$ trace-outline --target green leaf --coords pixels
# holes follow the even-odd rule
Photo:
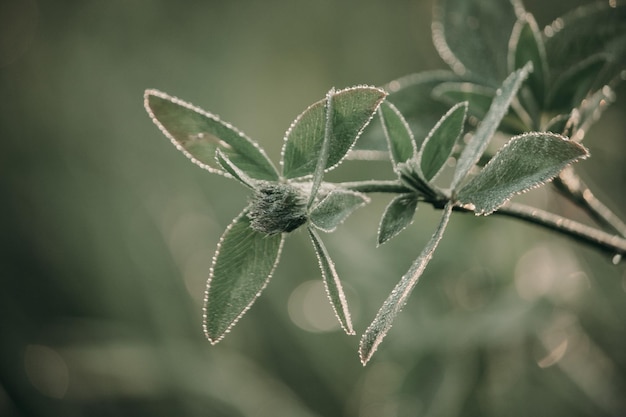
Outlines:
[[[586,158],[589,154],[583,146],[560,135],[552,133],[540,133],[532,132],[515,137],[497,153],[478,175],[473,178],[459,191],[457,196],[458,202],[468,206],[478,214],[488,215],[500,207],[515,195],[537,187],[553,179],[564,168],[575,161]]]
[[[437,100],[431,96],[432,89],[440,83],[450,81],[460,81],[459,77],[451,71],[436,70],[412,74],[392,81],[383,87],[389,94],[385,102],[391,102],[403,116],[409,125],[418,147],[430,130],[449,106]],[[388,149],[386,141],[381,139],[384,135],[380,121],[375,119],[370,124],[355,146],[353,154],[362,155],[366,158],[373,154],[378,155],[382,154],[382,159],[386,159],[388,155]]]
[[[378,245],[381,245],[397,235],[412,223],[418,203],[417,197],[413,194],[402,194],[393,199],[386,208],[381,220],[378,232]]]
[[[508,40],[518,15],[523,13],[523,6],[519,0],[439,0],[435,7],[432,29],[433,42],[442,59],[451,67],[454,72],[464,77],[469,77],[491,86],[497,86],[508,75],[507,62]]]
[[[544,29],[546,50],[549,64],[552,71],[557,77],[566,72],[572,67],[598,53],[606,53],[609,57],[609,65],[598,80],[598,85],[602,85],[617,77],[626,65],[626,2],[622,1],[613,2],[605,1],[591,3],[578,8],[558,18],[550,25]]]
[[[222,121],[216,116],[188,103],[159,91],[150,89],[145,91],[144,98],[144,103],[146,110],[153,121],[175,146],[196,164],[210,172],[227,175],[216,162],[215,153],[218,148],[237,166],[249,176],[256,179],[271,180],[278,180],[278,174],[272,163],[258,144],[247,137],[231,125]]]
[[[379,109],[379,113],[385,137],[387,141],[390,154],[394,169],[397,173],[397,168],[398,164],[403,163],[414,156],[417,151],[414,138],[407,122],[397,108],[391,103],[387,101],[382,104]]]
[[[382,89],[364,86],[359,86],[337,91],[333,96],[332,133],[330,140],[330,147],[325,169],[329,170],[337,166],[343,159],[371,119],[386,95]],[[312,105],[296,118],[286,133],[282,154],[283,175],[288,179],[308,176],[314,173],[324,139],[324,133],[326,129],[326,117],[325,112],[326,98]]]
[[[205,295],[204,306],[204,320],[203,325],[206,336],[213,345],[219,342],[251,306],[266,286],[277,264],[284,239],[284,234],[268,235],[253,230],[250,226],[250,221],[244,211],[230,224],[221,238],[212,265]]]
[[[329,156],[331,139],[333,132],[333,124],[332,119],[334,104],[334,99],[335,89],[333,87],[326,95],[324,112],[325,118],[325,125],[323,141],[318,155],[312,182],[307,208],[310,208],[314,202],[323,178],[326,165]]]
[[[418,155],[421,171],[428,182],[437,176],[452,153],[455,144],[462,133],[468,108],[468,102],[461,102],[454,106],[445,114],[431,131],[422,145]]]
[[[441,117],[448,109],[450,105],[437,99],[431,95],[432,90],[441,83],[462,81],[454,72],[438,70],[413,74],[390,82],[385,88],[390,92],[387,101],[393,103],[408,123],[416,141],[418,147]]]
[[[256,188],[255,187],[255,180],[254,180],[248,176],[240,169],[218,148],[215,152],[216,154],[216,159],[220,167],[226,172],[246,186],[252,189]]]
[[[363,335],[360,342],[359,353],[361,361],[364,365],[368,362],[392,326],[394,320],[406,303],[411,293],[432,257],[442,237],[448,223],[452,209],[452,204],[450,203],[445,207],[439,224],[435,232],[417,259],[413,263],[408,271],[401,279],[389,296],[384,302],[373,321]]]
[[[343,222],[352,212],[370,202],[368,197],[360,193],[343,189],[336,188],[327,195],[312,209],[309,217],[312,224],[317,228],[326,232],[331,232],[335,230],[337,226]]]
[[[469,82],[445,82],[435,87],[432,91],[432,95],[436,98],[450,105],[454,105],[464,101],[468,102],[468,113],[482,121],[488,111],[492,101],[495,95],[496,89],[489,87]]]
[[[597,85],[598,75],[605,66],[610,58],[607,54],[601,53],[593,55],[582,61],[575,64],[567,70],[561,73],[555,81],[549,91],[549,95],[547,101],[547,108],[556,111],[561,111],[570,109],[578,105],[591,91],[600,86]]]
[[[313,228],[308,228],[309,235],[311,239],[316,252],[322,274],[323,280],[328,297],[335,314],[339,321],[343,329],[347,334],[351,335],[355,334],[352,323],[350,313],[348,307],[347,300],[333,262],[321,240]]]
[[[511,103],[515,97],[523,82],[527,77],[532,68],[532,64],[530,62],[522,68],[512,73],[503,83],[500,89],[498,89],[487,114],[473,136],[467,144],[460,155],[450,189],[455,190],[460,183],[467,175],[472,167],[480,158],[486,149],[490,140],[500,124],[501,121],[508,111]]]
[[[516,23],[513,28],[509,43],[508,68],[511,72],[523,67],[528,62],[532,62],[533,66],[533,71],[529,76],[528,83],[535,99],[540,106],[544,104],[546,84],[549,77],[549,72],[545,47],[540,29],[531,13],[524,13]]]

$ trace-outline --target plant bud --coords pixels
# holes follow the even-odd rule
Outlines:
[[[252,203],[248,212],[248,217],[251,221],[251,227],[255,230],[270,235],[285,232],[290,232],[296,229],[307,221],[306,196],[299,190],[294,187],[287,184],[267,183],[258,188],[255,193]]]

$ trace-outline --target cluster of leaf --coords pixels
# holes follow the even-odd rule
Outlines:
[[[442,209],[442,218],[429,242],[387,298],[362,337],[359,352],[364,365],[370,359],[410,295],[440,241],[454,208],[486,215],[497,210],[514,196],[550,181],[572,162],[588,157],[588,150],[577,141],[597,115],[596,107],[612,98],[611,85],[619,80],[626,56],[626,7],[622,4],[592,4],[558,19],[542,32],[519,0],[441,0],[436,7],[432,38],[443,59],[451,66],[452,72],[439,71],[410,76],[390,83],[386,90],[365,85],[334,91],[301,113],[286,132],[279,172],[258,145],[234,127],[202,109],[155,90],[145,91],[145,106],[152,119],[179,150],[204,169],[235,179],[253,192],[250,203],[227,228],[218,245],[207,286],[204,309],[204,330],[211,343],[217,343],[250,307],[267,284],[275,268],[287,233],[305,226],[316,251],[329,300],[344,331],[355,334],[344,293],[332,261],[317,232],[331,232],[356,209],[370,201],[362,192],[323,181],[324,173],[339,165],[377,112],[387,144],[399,194],[389,204],[379,225],[379,245],[400,233],[412,220],[420,200]],[[452,155],[457,160],[449,187],[443,188],[434,182]],[[513,135],[494,156],[484,155],[497,130]],[[489,160],[476,175],[472,170],[484,160]],[[461,145],[459,138],[470,137]]]

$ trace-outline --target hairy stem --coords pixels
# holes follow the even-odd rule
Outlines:
[[[612,255],[626,256],[626,240],[618,235],[614,235],[595,228],[546,211],[522,204],[509,202],[492,214],[511,217],[534,224],[567,236]],[[408,193],[412,191],[396,180],[379,181],[378,180],[348,182],[336,184],[340,187],[366,193]],[[440,208],[441,202],[437,201],[426,201],[436,208]],[[472,212],[464,208],[456,206],[454,211]]]

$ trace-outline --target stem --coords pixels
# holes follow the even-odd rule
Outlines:
[[[589,188],[575,172],[572,167],[568,167],[553,182],[555,186],[564,196],[572,201],[581,208],[602,226],[606,227],[610,229],[621,236],[626,237],[626,224],[591,192]]]
[[[392,193],[399,194],[415,192],[397,180],[370,180],[368,181],[359,181],[338,183],[336,185],[342,188],[363,193]]]
[[[608,253],[614,255],[626,256],[626,239],[620,237],[586,225],[543,210],[517,203],[511,203],[509,202],[493,213],[512,217],[532,223],[568,236]]]
[[[596,248],[602,251],[619,257],[614,258],[614,262],[619,262],[621,256],[626,255],[626,239],[558,215],[546,211],[522,204],[509,202],[497,210],[493,214],[511,217],[534,224],[559,233]],[[340,187],[365,193],[407,193],[414,192],[396,180],[379,181],[375,180],[361,181],[338,183]],[[426,201],[436,208],[440,208],[440,201]],[[455,211],[471,212],[461,207],[454,206]]]

